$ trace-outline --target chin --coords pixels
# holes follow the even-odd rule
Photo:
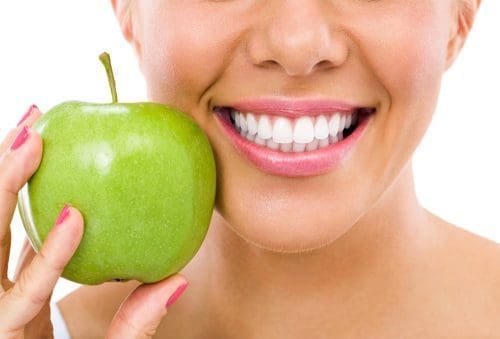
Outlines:
[[[293,254],[308,253],[316,251],[326,247],[336,241],[352,227],[353,223],[339,220],[345,218],[331,218],[327,221],[323,220],[318,220],[314,222],[307,222],[297,218],[282,218],[283,221],[279,221],[274,218],[268,220],[264,217],[255,217],[252,223],[245,222],[240,220],[234,220],[229,216],[222,215],[226,220],[225,226],[246,242],[261,249],[271,252],[285,254]]]

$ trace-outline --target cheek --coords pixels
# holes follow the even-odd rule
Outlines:
[[[156,13],[146,13],[147,23],[143,24],[142,45],[142,68],[147,81],[150,98],[157,101],[166,102],[188,112],[193,109],[193,104],[197,104],[201,96],[223,70],[225,59],[229,56],[231,47],[231,37],[226,34],[217,20],[212,20],[205,12],[188,7],[184,8],[171,7],[162,4]],[[153,6],[149,6],[145,11],[150,12]]]
[[[393,143],[397,141],[402,148],[407,150],[405,155],[409,156],[417,146],[431,121],[438,97],[446,58],[446,43],[435,36],[441,33],[432,28],[432,24],[426,27],[424,22],[421,27],[412,27],[407,31],[398,32],[385,41],[393,41],[390,45],[384,46],[375,52],[377,56],[374,63],[380,63],[372,68],[380,72],[378,76],[388,95],[387,114],[379,116],[384,120],[384,142],[392,142],[390,146],[394,148],[398,146]]]
[[[417,107],[424,103],[435,103],[439,90],[440,83],[445,64],[445,43],[432,37],[433,31],[426,31],[421,29],[417,32],[408,32],[408,37],[403,33],[397,36],[392,46],[386,46],[379,52],[380,56],[376,59],[384,63],[386,67],[375,67],[383,72],[380,77],[385,87],[391,98],[392,104],[404,103],[409,108],[416,106]]]
[[[385,88],[393,104],[401,101],[411,105],[427,102],[434,102],[438,92],[441,77],[445,67],[448,30],[447,21],[438,9],[432,9],[422,5],[411,10],[402,10],[387,16],[378,17],[377,22],[370,22],[362,26],[363,28],[359,33],[360,45],[372,71]]]
[[[377,119],[377,127],[384,132],[377,134],[375,143],[380,151],[370,164],[372,176],[371,180],[375,180],[387,186],[396,176],[410,159],[430,124],[437,101],[443,72],[446,64],[448,30],[440,14],[430,11],[403,12],[398,15],[393,15],[385,21],[372,23],[372,26],[366,25],[360,35],[364,35],[363,40],[370,43],[361,44],[365,58],[374,76],[383,88],[386,96]]]

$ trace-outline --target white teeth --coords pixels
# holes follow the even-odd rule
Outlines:
[[[293,138],[294,142],[299,143],[303,143],[304,145],[309,142],[313,141],[315,133],[313,123],[311,118],[305,116],[297,119],[293,130]]]
[[[269,118],[267,116],[263,115],[259,120],[258,127],[258,134],[260,138],[265,139],[272,139],[273,135],[273,128]]]
[[[275,122],[273,128],[273,138],[274,142],[279,143],[285,144],[286,143],[290,143],[290,148],[293,141],[293,136],[291,123],[289,119],[281,117],[279,117]]]
[[[328,125],[329,127],[329,132],[330,136],[334,136],[338,134],[340,123],[341,118],[339,113],[336,113],[331,117]]]
[[[288,143],[284,143],[280,144],[280,150],[284,152],[290,152],[292,149],[292,144],[294,143],[290,142]]]
[[[294,120],[283,117],[276,117],[273,123],[269,116],[265,115],[256,116],[252,113],[243,113],[232,110],[230,113],[236,127],[242,137],[259,145],[284,152],[295,152],[314,151],[338,142],[344,139],[343,134],[344,130],[349,128],[358,122],[358,115],[355,113],[351,114],[335,113],[329,116],[324,115],[320,115],[316,117],[303,116]]]
[[[272,149],[277,150],[279,149],[280,144],[274,142],[272,138],[268,139],[267,138],[266,145],[266,146]]]
[[[329,144],[330,146],[329,139],[330,138],[326,138],[324,139],[320,139],[319,142],[319,148],[323,148],[328,146]]]
[[[239,121],[241,130],[245,132],[249,131],[248,130],[248,127],[246,118],[245,117],[242,113],[238,113],[239,117]]]
[[[334,143],[338,142],[338,140],[337,135],[334,136],[330,135],[329,138],[329,142],[330,144],[334,144]]]
[[[254,142],[257,144],[262,145],[266,145],[266,140],[261,138],[257,135],[256,136]]]
[[[343,130],[345,127],[346,120],[346,116],[343,114],[342,113],[339,125],[339,131],[343,131]]]
[[[345,128],[347,129],[351,126],[352,120],[352,114],[351,116],[350,114],[346,116]]]
[[[234,117],[235,125],[240,128],[240,116],[241,114],[237,112],[232,111],[232,113],[236,114],[235,115]]]
[[[315,138],[314,140],[306,145],[306,150],[309,151],[313,151],[317,149],[318,149],[319,144],[319,140]],[[327,138],[326,140],[328,140]]]
[[[324,115],[320,115],[320,116],[316,118],[315,127],[314,125],[315,138],[318,139],[324,139],[328,138],[329,133],[329,129],[327,120],[325,116]]]
[[[302,143],[294,142],[292,146],[293,153],[294,152],[302,152],[304,151],[306,147],[306,143]]]
[[[242,132],[245,133],[245,138],[248,140],[253,142],[255,139],[256,135],[251,135],[251,134],[247,132]]]
[[[246,117],[246,120],[249,133],[253,135],[257,134],[257,129],[258,127],[257,122],[254,115],[252,113],[248,113]]]

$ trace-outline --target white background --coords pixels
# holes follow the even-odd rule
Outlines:
[[[500,137],[497,131],[500,121],[500,53],[498,33],[500,29],[500,0],[484,0],[468,42],[456,63],[445,76],[439,104],[433,121],[414,158],[417,193],[422,204],[436,214],[453,223],[481,235],[500,242],[500,163],[499,159]],[[72,1],[62,0],[40,1],[34,0],[0,1],[0,139],[4,137],[10,127],[15,125],[30,104],[35,103],[44,111],[61,102],[69,100],[96,101],[109,101],[109,93],[104,72],[97,58],[99,53],[106,50],[112,54],[120,101],[146,100],[145,86],[132,50],[121,36],[109,2],[101,0]],[[12,274],[24,234],[17,212],[13,222],[13,246],[10,270]],[[62,279],[53,295],[56,300],[76,286]]]

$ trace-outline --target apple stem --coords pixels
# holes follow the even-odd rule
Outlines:
[[[100,60],[104,67],[106,71],[109,85],[112,97],[112,103],[117,103],[118,101],[117,96],[116,85],[112,67],[111,63],[110,56],[107,52],[103,52],[99,57]]]

